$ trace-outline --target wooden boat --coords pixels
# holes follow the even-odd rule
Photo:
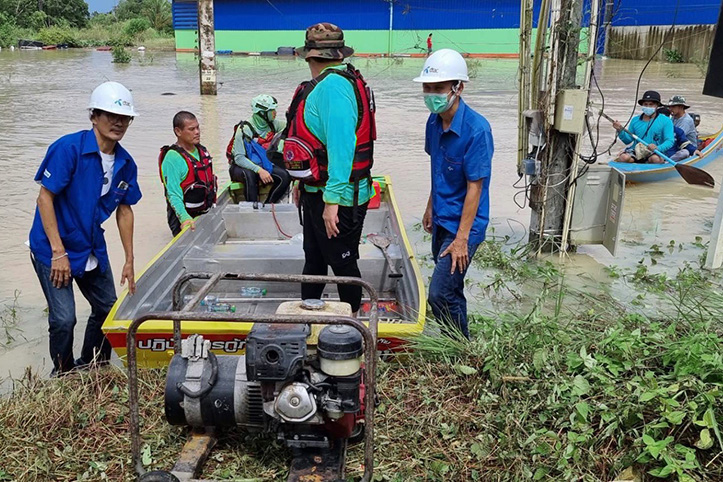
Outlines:
[[[680,178],[674,166],[668,163],[662,164],[650,164],[624,163],[612,161],[607,164],[625,173],[627,182],[637,183],[654,182],[672,178]],[[679,162],[681,164],[689,165],[700,168],[723,156],[723,129],[714,135],[703,137],[703,140],[710,140],[710,143],[701,151],[701,155],[690,157]]]
[[[233,203],[229,190],[225,189],[220,196],[216,207],[197,220],[195,231],[185,230],[173,239],[138,276],[136,294],[130,297],[125,290],[119,297],[103,326],[103,330],[118,356],[125,360],[127,330],[132,320],[145,313],[172,310],[172,289],[175,281],[189,272],[208,272],[300,274],[304,263],[304,257],[298,211],[294,204],[279,204],[256,208],[249,202]],[[381,185],[381,201],[378,209],[369,209],[365,220],[359,264],[363,279],[371,283],[379,292],[379,351],[395,351],[401,349],[405,339],[420,333],[425,328],[426,300],[421,273],[406,235],[389,178],[375,178]],[[239,281],[222,281],[214,294],[222,302],[235,306],[235,313],[241,317],[246,314],[273,314],[282,302],[300,299],[300,286],[292,283],[258,283],[253,286]],[[191,315],[182,325],[184,336],[199,332],[212,342],[212,349],[220,354],[244,354],[246,336],[252,325],[248,323],[194,322]],[[139,366],[165,366],[173,355],[172,322],[155,320],[143,324],[138,332],[137,349]],[[383,234],[393,239],[388,251],[391,261],[403,276],[399,278],[389,278],[390,267],[381,250],[364,239],[371,233]],[[243,287],[266,290],[266,295],[258,297],[244,297]],[[358,316],[363,320],[369,318],[370,304],[365,297]],[[338,300],[336,287],[327,285],[323,299]],[[190,283],[182,295],[189,296],[201,286]]]

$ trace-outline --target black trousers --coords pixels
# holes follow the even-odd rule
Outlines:
[[[230,179],[235,182],[244,182],[246,195],[246,200],[250,202],[258,202],[259,183],[260,179],[258,174],[248,169],[242,168],[236,164],[232,163],[229,169]],[[274,165],[271,174],[273,181],[273,186],[264,203],[276,203],[287,194],[291,179],[289,173],[284,169]]]
[[[357,206],[356,221],[354,217],[354,207],[339,206],[338,214],[339,222],[337,226],[340,232],[336,237],[328,238],[322,215],[325,207],[322,193],[308,193],[302,191],[303,228],[305,260],[303,274],[316,275],[327,275],[329,265],[336,276],[346,276],[362,278],[358,265],[359,251],[359,245],[368,204]],[[361,303],[362,291],[361,286],[337,285],[341,301],[349,303],[353,312],[358,312]],[[304,283],[301,288],[302,299],[320,299],[325,288],[325,284],[314,284]]]

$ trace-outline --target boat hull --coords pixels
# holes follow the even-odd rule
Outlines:
[[[668,163],[662,164],[646,164],[624,163],[611,161],[607,164],[625,173],[627,182],[636,183],[643,183],[656,182],[680,177],[675,167]],[[679,164],[689,165],[698,168],[702,168],[714,161],[723,156],[723,130],[715,135],[710,143],[702,152],[700,156],[696,156],[680,161]]]
[[[277,204],[272,212],[269,208],[253,210],[251,203],[234,204],[225,189],[220,195],[217,207],[197,220],[195,231],[184,230],[165,247],[138,276],[136,294],[131,298],[123,291],[104,324],[103,329],[116,354],[125,362],[127,330],[132,320],[146,313],[172,310],[171,293],[175,280],[190,272],[220,272],[298,274],[303,266],[303,249],[297,234],[301,231],[296,206]],[[376,210],[369,209],[365,223],[364,235],[373,232],[388,234],[393,240],[389,253],[398,271],[404,273],[401,279],[388,278],[389,268],[380,250],[369,243],[361,244],[359,265],[363,278],[375,286],[380,296],[378,350],[389,352],[401,350],[408,339],[422,332],[426,315],[426,299],[421,275],[398,210],[389,178],[379,178],[383,186],[381,207]],[[194,333],[202,333],[217,354],[240,355],[245,352],[245,339],[253,324],[243,321],[234,323],[194,321],[192,311],[181,326],[184,337]],[[256,285],[269,291],[261,298],[248,299],[239,294],[239,285],[221,287],[216,295],[235,306],[240,320],[246,315],[274,313],[280,303],[299,298],[299,286],[290,283]],[[141,325],[137,338],[138,366],[155,367],[168,365],[173,353],[172,322],[152,320]],[[368,319],[370,303],[363,299],[359,315],[362,320]],[[338,300],[335,288],[330,286],[325,291],[326,300]],[[281,233],[298,237],[287,240]]]

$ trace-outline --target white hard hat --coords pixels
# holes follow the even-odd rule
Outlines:
[[[134,117],[138,116],[133,104],[133,98],[129,90],[121,84],[117,82],[108,81],[95,88],[91,95],[88,107],[89,110],[97,109],[116,114]]]
[[[460,53],[451,49],[440,49],[429,56],[426,60],[422,71],[420,75],[412,80],[415,82],[426,83],[433,83],[457,80],[466,82],[469,81],[467,65],[466,62]]]

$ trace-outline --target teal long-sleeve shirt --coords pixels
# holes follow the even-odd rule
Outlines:
[[[671,119],[663,115],[656,115],[652,120],[644,121],[641,115],[633,118],[628,128],[633,133],[642,139],[645,145],[655,144],[660,152],[664,153],[674,146],[675,140],[673,125]],[[619,132],[619,139],[626,144],[635,143],[634,138],[624,131]]]
[[[193,219],[186,210],[183,198],[183,193],[181,187],[181,183],[185,180],[189,173],[188,164],[178,152],[174,150],[169,150],[166,154],[161,164],[161,171],[166,191],[166,195],[169,203],[179,219],[181,223]],[[189,153],[196,159],[199,159],[198,148]]]
[[[232,152],[234,159],[234,163],[240,167],[251,170],[256,173],[262,168],[256,164],[247,157],[244,142],[244,136],[248,139],[254,139],[254,133],[245,125],[236,130]],[[271,130],[266,122],[257,114],[253,114],[249,121],[253,126],[257,134],[264,136]],[[285,120],[274,119],[274,132],[280,132],[285,128],[286,124]]]
[[[354,206],[354,184],[348,181],[351,175],[356,142],[356,129],[358,118],[358,106],[353,86],[345,77],[332,74],[324,78],[312,91],[307,98],[304,110],[304,120],[308,128],[326,147],[328,158],[328,180],[325,186],[320,188],[305,186],[306,190],[310,192],[323,191],[324,203],[346,206]],[[371,196],[370,184],[362,180],[359,185],[358,204],[365,204]],[[326,67],[341,70],[346,69],[346,65]]]

